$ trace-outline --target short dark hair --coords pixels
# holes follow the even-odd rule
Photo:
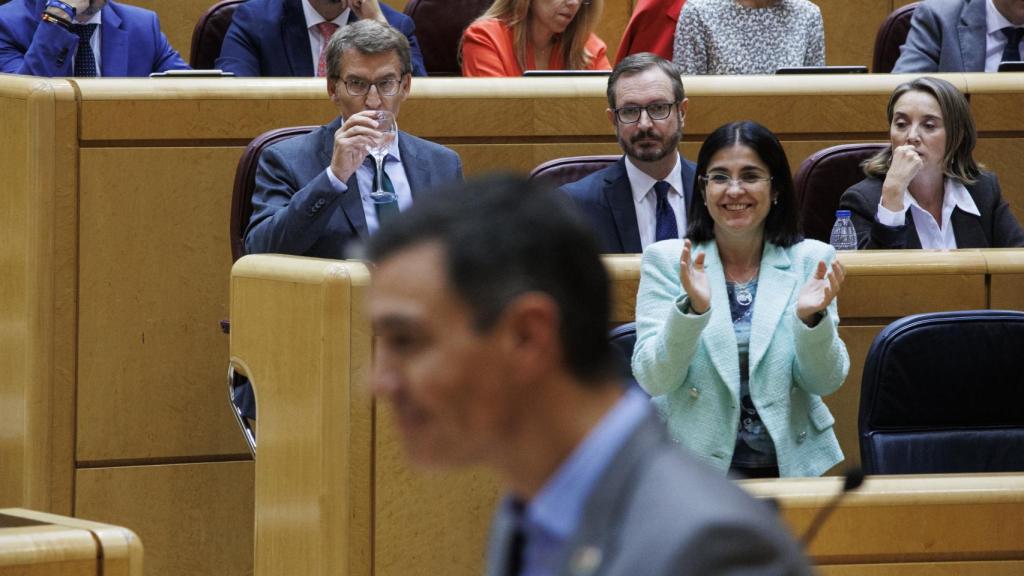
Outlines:
[[[393,52],[397,55],[401,64],[402,75],[411,74],[413,70],[409,42],[405,35],[391,26],[367,18],[345,25],[328,40],[326,52],[327,75],[334,80],[340,79],[342,73],[341,62],[344,51],[348,49],[354,49],[365,55],[372,55]]]
[[[685,99],[685,92],[681,77],[681,70],[676,64],[652,53],[642,52],[628,56],[620,61],[614,68],[609,78],[607,88],[607,97],[610,108],[616,109],[615,90],[618,80],[623,76],[630,76],[642,73],[657,66],[670,80],[675,101],[680,102]]]
[[[687,236],[696,244],[714,239],[714,224],[705,202],[705,176],[712,157],[720,150],[739,144],[751,148],[768,167],[772,181],[773,203],[766,218],[764,232],[765,240],[781,247],[788,247],[802,240],[800,231],[794,184],[785,151],[777,137],[763,125],[749,120],[730,123],[719,127],[706,138],[698,154],[694,200],[690,209]]]
[[[491,175],[422,197],[409,209],[371,238],[368,248],[369,259],[379,262],[402,250],[427,242],[438,242],[444,250],[448,282],[472,311],[476,329],[481,332],[491,329],[512,300],[525,292],[542,292],[554,300],[560,313],[560,337],[566,370],[585,383],[598,383],[612,374],[607,332],[610,315],[609,280],[591,231],[567,196],[516,175]]]

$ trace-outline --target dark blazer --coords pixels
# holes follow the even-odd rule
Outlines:
[[[1024,232],[1014,216],[1009,206],[1002,197],[998,181],[994,173],[982,172],[974,185],[966,187],[982,215],[978,217],[955,208],[951,216],[951,221],[958,248],[1017,247],[1024,246]],[[845,191],[840,200],[840,209],[850,210],[853,223],[857,231],[859,249],[882,249],[922,248],[912,217],[908,212],[904,226],[890,227],[880,224],[875,218],[880,200],[883,181],[877,178],[868,177]]]
[[[253,211],[246,233],[245,253],[279,253],[340,259],[348,256],[346,248],[355,239],[366,241],[368,232],[357,179],[354,172],[347,182],[347,190],[340,195],[335,192],[325,171],[331,161],[334,134],[343,122],[340,116],[331,123],[305,135],[289,139],[270,146],[260,155],[256,176],[256,188],[252,199]],[[462,180],[462,167],[460,158],[453,150],[399,131],[399,149],[402,163],[414,198],[444,184]]]
[[[586,502],[577,534],[572,536],[557,574],[580,576],[599,574],[603,576],[680,576],[783,575],[812,573],[798,548],[766,503],[756,501],[718,473],[704,466],[669,439],[662,424],[653,413],[639,425],[613,459]],[[514,521],[499,513],[492,527],[486,575],[507,576]]]
[[[613,164],[578,181],[562,186],[561,190],[571,196],[590,222],[599,241],[603,253],[641,253],[642,249],[634,200],[623,156]],[[681,156],[681,173],[686,210],[691,206],[696,165]],[[679,230],[682,236],[686,230]]]
[[[301,0],[249,0],[236,8],[215,67],[245,77],[315,77],[308,32],[302,7]],[[380,7],[388,23],[406,36],[410,42],[413,76],[427,76],[421,53],[415,34],[415,27],[412,19],[380,2]],[[355,13],[350,13],[349,23],[357,20]]]
[[[57,25],[41,22],[40,15],[45,8],[45,0],[14,0],[0,7],[0,72],[48,77],[73,76],[73,61],[78,45],[78,36]],[[152,11],[111,1],[102,8],[100,72],[103,77],[143,77],[155,72],[189,68],[161,31],[157,15]]]
[[[986,15],[986,0],[926,0],[915,8],[908,37],[902,47],[900,56],[894,66],[893,73],[930,72],[983,72],[985,67],[986,38],[987,34]]]

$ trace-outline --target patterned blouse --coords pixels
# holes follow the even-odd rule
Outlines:
[[[819,7],[807,0],[778,0],[775,4],[765,8],[746,8],[737,0],[688,0],[684,6],[677,24],[674,41],[673,61],[681,66],[684,75],[774,74],[777,68],[799,66],[825,66],[824,27]]]

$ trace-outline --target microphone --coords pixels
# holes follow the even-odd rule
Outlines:
[[[845,473],[843,486],[840,492],[833,496],[831,500],[816,514],[811,523],[800,539],[801,546],[806,550],[810,545],[825,522],[831,515],[846,496],[848,494],[862,485],[865,478],[864,472],[859,468],[851,468]]]

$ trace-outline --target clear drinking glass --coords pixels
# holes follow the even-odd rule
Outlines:
[[[371,191],[369,195],[372,201],[376,203],[389,203],[397,200],[397,195],[393,192],[383,190],[383,172],[384,160],[396,135],[396,131],[394,115],[390,111],[384,110],[377,110],[376,118],[381,136],[373,141],[369,151],[376,163],[378,177],[375,189]]]

